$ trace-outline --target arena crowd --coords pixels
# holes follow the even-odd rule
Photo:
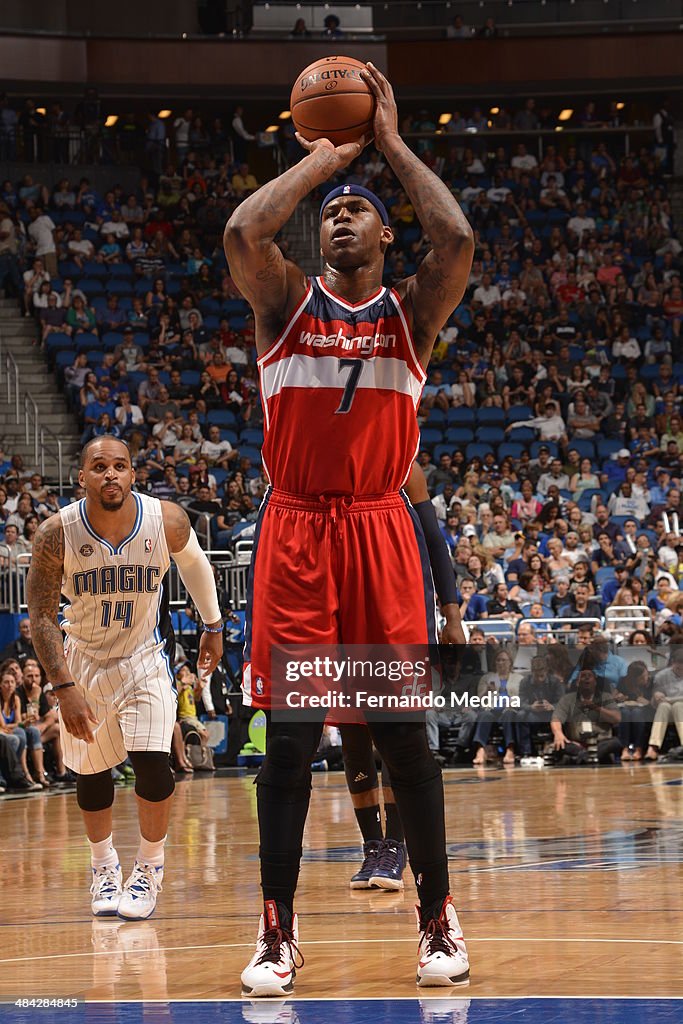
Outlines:
[[[472,718],[460,712],[430,715],[430,744],[443,756],[482,761],[496,755],[495,736],[508,762],[552,746],[558,757],[655,759],[666,745],[665,731],[683,706],[683,621],[681,507],[682,260],[667,188],[669,154],[656,143],[624,157],[612,141],[553,142],[537,157],[521,135],[505,145],[489,145],[482,133],[459,135],[476,110],[437,137],[435,116],[413,121],[416,151],[454,190],[476,233],[475,259],[464,300],[439,334],[419,410],[422,466],[453,564],[463,619],[472,625],[471,652],[455,674],[480,692],[518,693],[522,710]],[[251,536],[266,484],[260,458],[264,416],[258,391],[252,314],[230,277],[222,251],[222,228],[235,206],[260,184],[249,167],[247,141],[236,162],[223,144],[192,149],[188,138],[175,148],[176,164],[155,159],[129,195],[116,185],[101,195],[87,179],[43,183],[28,177],[0,188],[0,275],[36,326],[35,339],[79,419],[83,440],[106,433],[126,438],[136,467],[138,489],[184,505],[208,550],[226,552]],[[22,458],[0,453],[1,568],[30,548],[37,523],[80,492],[61,498]],[[415,211],[378,152],[367,153],[328,187],[354,180],[378,192],[390,212],[397,239],[386,255],[386,285],[412,274],[431,245],[416,220]],[[520,133],[533,128],[534,101],[509,116]],[[594,714],[598,747],[573,726]]]

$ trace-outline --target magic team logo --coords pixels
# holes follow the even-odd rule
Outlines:
[[[94,549],[90,544],[86,543],[81,546],[79,550],[81,555],[85,557],[89,557],[94,553]]]

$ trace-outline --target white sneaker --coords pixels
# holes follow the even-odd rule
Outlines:
[[[118,907],[118,916],[125,919],[145,919],[151,916],[156,906],[157,894],[162,890],[163,866],[156,867],[136,861],[132,872],[125,885]]]
[[[94,916],[116,916],[123,889],[122,884],[122,873],[120,863],[115,866],[96,869],[92,869],[93,879],[90,889],[92,896],[91,906]]]
[[[418,986],[455,986],[469,984],[469,965],[465,943],[453,901],[451,896],[447,896],[443,903],[439,917],[433,917],[428,920],[421,919],[420,908],[416,907],[420,940],[418,950],[418,964],[416,980]]]
[[[303,959],[298,948],[298,921],[296,913],[292,916],[291,925],[280,919],[281,914],[275,901],[269,900],[265,902],[266,923],[264,913],[260,917],[255,955],[241,974],[243,995],[258,997],[289,995],[293,990],[296,968],[303,966]]]

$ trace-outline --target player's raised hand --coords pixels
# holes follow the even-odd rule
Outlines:
[[[80,687],[76,686],[67,688],[59,693],[59,715],[66,729],[69,734],[90,744],[94,742],[94,732],[92,726],[99,725],[98,719],[88,704]]]
[[[357,158],[365,147],[372,139],[371,135],[364,136],[356,142],[336,146],[329,139],[323,138],[310,142],[297,132],[295,137],[301,146],[309,152],[323,151],[328,156],[330,165],[329,176],[349,165]]]
[[[385,76],[369,61],[365,69],[360,72],[363,79],[372,91],[375,98],[375,111],[373,123],[375,145],[378,150],[382,152],[384,139],[389,135],[398,135],[398,114],[392,86]]]

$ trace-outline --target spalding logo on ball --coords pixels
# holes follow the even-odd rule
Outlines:
[[[353,58],[340,56],[331,56],[316,61],[303,70],[295,82],[291,92],[290,105],[293,123],[300,134],[310,142],[320,138],[326,138],[336,145],[359,141],[366,133],[371,133],[375,107],[374,95],[359,73],[365,69],[365,64]]]

